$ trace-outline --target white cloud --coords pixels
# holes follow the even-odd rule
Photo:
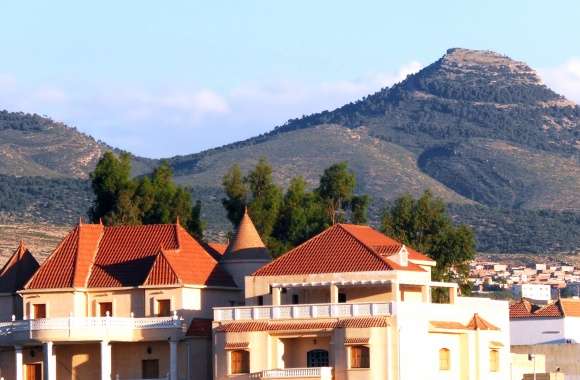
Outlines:
[[[548,87],[552,88],[555,91],[580,105],[580,58],[571,58],[562,64],[551,68],[538,69],[540,75]]]

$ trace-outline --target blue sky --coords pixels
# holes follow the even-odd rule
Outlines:
[[[337,1],[111,1],[87,2],[53,0],[49,2],[18,1],[3,4],[0,28],[0,109],[39,113],[67,123],[110,144],[144,156],[159,157],[191,153],[256,135],[297,116],[335,107],[391,84],[437,59],[451,46],[494,50],[526,62],[539,71],[547,84],[576,102],[580,102],[580,25],[580,2],[574,0],[553,2],[541,1]]]

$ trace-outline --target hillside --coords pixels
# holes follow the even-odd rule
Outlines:
[[[493,52],[451,48],[443,57],[402,82],[332,111],[325,111],[288,122],[261,136],[191,155],[168,158],[178,182],[191,187],[194,198],[203,200],[203,214],[213,237],[229,229],[221,204],[221,178],[232,164],[237,163],[246,171],[263,155],[272,163],[276,180],[284,186],[293,176],[302,175],[313,186],[324,168],[344,159],[357,174],[358,192],[370,194],[373,200],[370,214],[376,224],[381,207],[407,191],[415,196],[428,189],[449,203],[455,220],[471,224],[477,232],[478,248],[487,252],[568,252],[580,249],[580,107],[549,89],[528,65]],[[86,178],[99,156],[110,147],[63,125],[38,116],[2,112],[0,116],[0,173],[9,175],[0,179],[0,221],[74,223],[88,209],[91,196]],[[149,171],[158,161],[134,158],[135,176]]]

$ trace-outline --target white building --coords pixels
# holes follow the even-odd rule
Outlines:
[[[538,301],[548,301],[552,300],[552,289],[551,285],[547,284],[524,283],[512,286],[512,291],[513,297],[517,299],[524,298],[533,300]]]
[[[510,327],[511,345],[525,345],[548,344],[573,343],[580,343],[580,299],[561,299],[552,304],[539,306],[531,303],[525,299],[510,305]]]

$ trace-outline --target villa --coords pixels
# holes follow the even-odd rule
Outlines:
[[[212,307],[241,304],[244,290],[236,285],[235,279],[252,272],[270,261],[269,257],[253,257],[249,260],[227,260],[236,250],[251,251],[251,240],[244,245],[235,238],[224,254],[223,247],[205,244],[190,236],[181,225],[108,226],[80,223],[62,241],[40,267],[22,243],[0,273],[0,378],[11,380],[171,379],[211,379],[211,327]],[[243,223],[238,232],[243,234],[246,228]]]
[[[426,256],[366,226],[337,224],[264,266],[245,278],[245,306],[214,307],[213,338],[213,367],[215,380],[243,379],[396,379],[405,380],[428,379],[508,379],[510,371],[509,311],[507,302],[480,298],[458,297],[457,284],[432,281],[430,272],[436,263]],[[435,291],[445,302],[433,303]]]

